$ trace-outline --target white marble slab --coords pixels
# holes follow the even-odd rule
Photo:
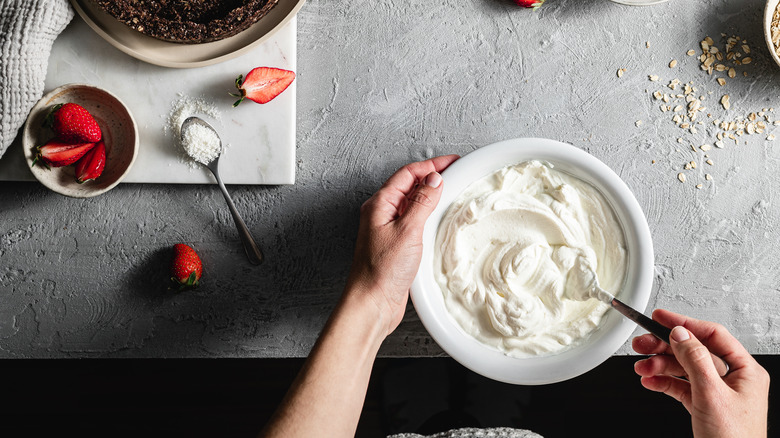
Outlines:
[[[292,20],[271,38],[240,57],[215,65],[190,69],[174,69],[148,64],[123,53],[106,42],[77,17],[55,42],[50,59],[45,86],[45,92],[67,83],[85,83],[104,88],[121,98],[131,111],[138,125],[140,148],[136,162],[124,182],[149,183],[214,183],[213,178],[207,170],[190,165],[175,146],[172,132],[166,129],[173,106],[183,96],[204,99],[216,106],[220,114],[218,119],[204,117],[219,131],[226,149],[220,162],[220,174],[226,184],[293,184],[295,180],[296,82],[270,103],[260,105],[248,100],[236,108],[232,108],[235,77],[259,66],[270,66],[296,71],[296,19]],[[18,139],[0,160],[0,180],[33,180],[24,159]]]

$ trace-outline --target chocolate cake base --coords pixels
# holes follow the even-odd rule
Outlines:
[[[278,0],[118,0],[92,0],[99,7],[133,29],[152,37],[170,42],[185,43],[202,43],[220,40],[235,35],[251,26],[268,13],[276,4]]]

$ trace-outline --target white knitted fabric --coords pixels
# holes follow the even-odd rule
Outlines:
[[[50,52],[53,42],[74,16],[74,12],[67,0],[0,0],[0,158],[16,137],[32,106],[42,97]]]
[[[388,438],[543,438],[542,436],[530,431],[510,428],[489,428],[485,429],[469,428],[462,428],[427,436],[411,433],[398,434],[389,436]]]

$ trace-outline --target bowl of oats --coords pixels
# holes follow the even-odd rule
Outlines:
[[[780,49],[780,9],[778,8],[780,0],[768,0],[764,12],[764,27],[765,39],[772,58],[777,65],[780,66],[780,56],[777,54]]]

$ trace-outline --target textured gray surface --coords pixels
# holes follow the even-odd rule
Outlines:
[[[709,153],[716,164],[704,170],[702,152],[692,152],[687,143],[712,143],[713,128],[686,135],[648,94],[662,86],[647,80],[648,73],[692,82],[715,93],[706,103],[713,116],[723,117],[715,98],[726,91],[732,98],[731,117],[778,104],[778,69],[769,58],[761,29],[763,2],[756,0],[677,0],[646,8],[626,7],[603,0],[550,0],[537,12],[517,8],[508,0],[419,2],[408,0],[309,1],[298,16],[298,172],[296,185],[283,187],[232,187],[233,198],[268,258],[258,269],[247,264],[228,212],[216,187],[125,184],[98,198],[87,200],[66,199],[34,183],[0,183],[0,357],[305,357],[341,291],[350,261],[360,205],[399,165],[444,153],[464,153],[502,139],[527,136],[546,137],[571,143],[599,157],[627,182],[646,213],[654,239],[657,279],[650,305],[724,323],[755,353],[780,353],[780,236],[777,191],[780,143],[758,135]],[[721,88],[686,53],[708,34],[719,41],[721,32],[742,35],[754,49],[748,77],[737,77]],[[175,296],[164,292],[169,247],[180,240],[194,245],[206,263],[202,288]],[[442,354],[412,312],[382,348],[385,356],[413,356]],[[689,159],[700,163],[683,185],[675,177]],[[666,66],[673,57],[681,62],[673,71]],[[619,67],[628,69],[620,80],[615,73]]]

